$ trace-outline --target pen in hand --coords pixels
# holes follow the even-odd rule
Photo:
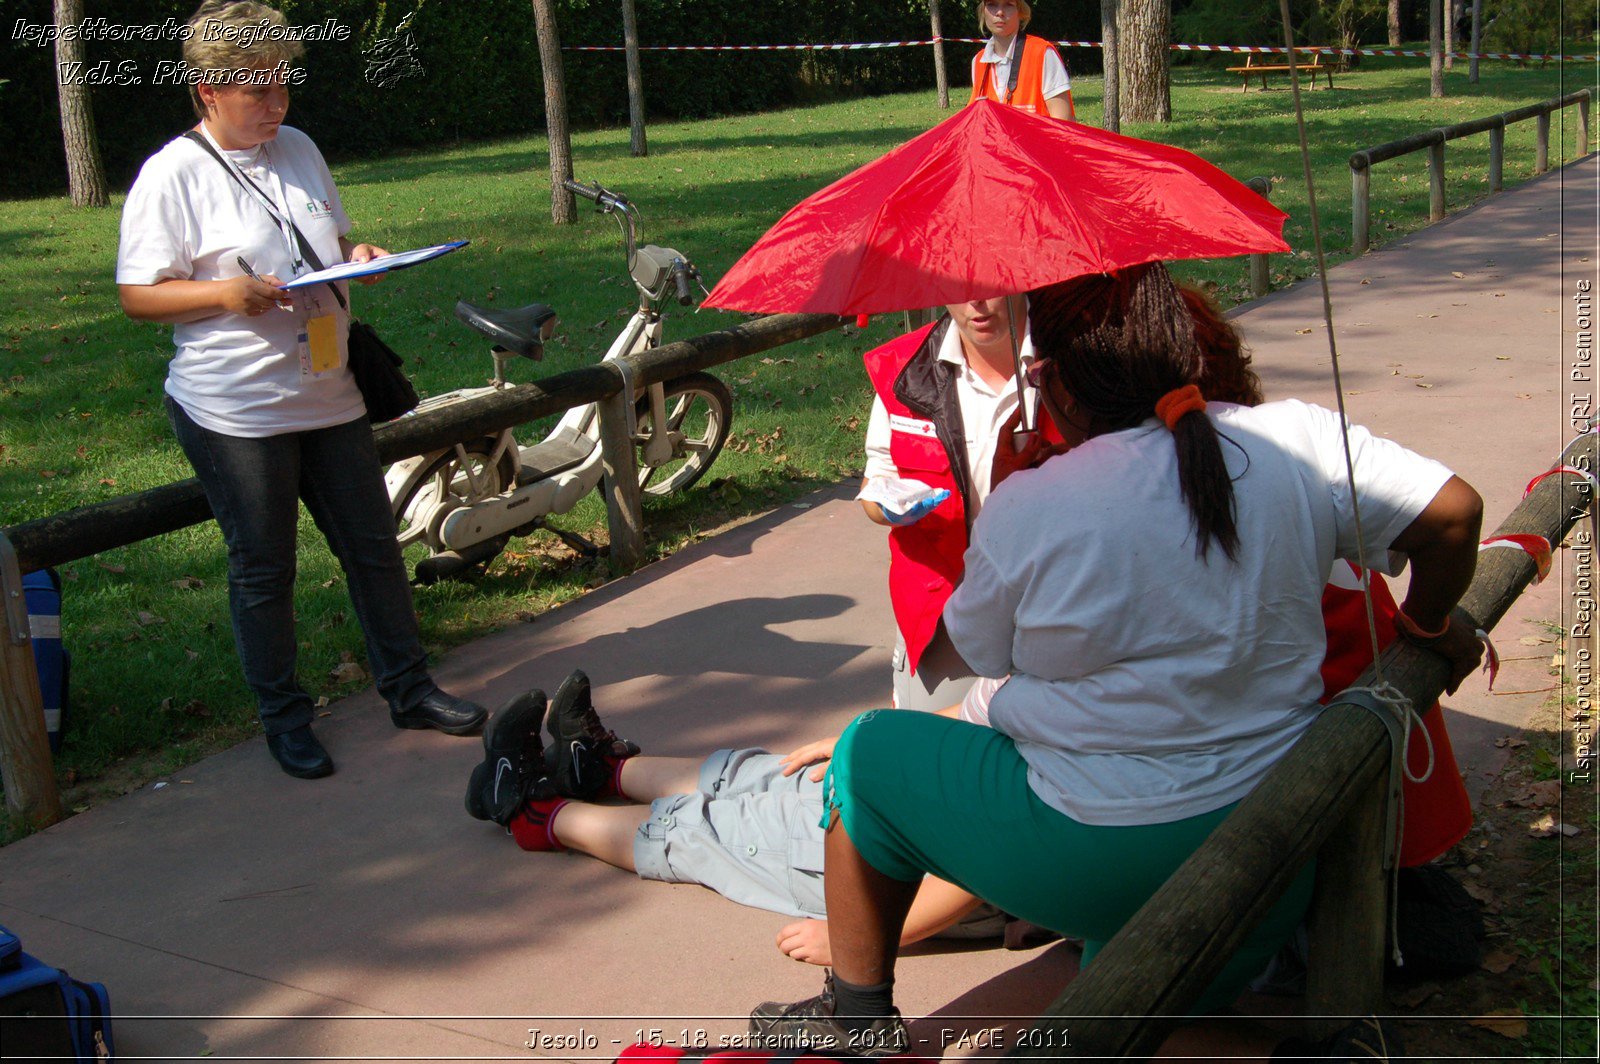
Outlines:
[[[278,285],[269,282],[255,271],[244,257],[241,255],[236,257],[236,262],[245,275],[258,283],[268,285],[278,290],[274,303],[280,303],[286,301],[287,293]],[[268,307],[254,307],[246,312],[252,316],[259,314],[265,311]]]

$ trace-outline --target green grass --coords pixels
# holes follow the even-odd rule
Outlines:
[[[62,199],[0,202],[0,523],[10,524],[190,476],[159,407],[169,330],[126,320],[117,308],[112,275],[121,198],[108,211],[78,211]],[[402,274],[358,295],[359,308],[405,356],[422,390],[434,393],[487,378],[486,344],[451,318],[456,298],[507,306],[538,300],[555,305],[565,324],[543,367],[515,366],[521,381],[596,361],[631,308],[614,224],[587,212],[570,228],[550,224],[543,139],[532,137],[344,164],[335,173],[359,235],[396,249],[470,236],[474,246],[443,263]],[[153,756],[145,772],[167,770],[250,732],[254,713],[237,671],[226,614],[222,546],[209,524],[66,565],[65,633],[75,658],[72,732],[57,767],[70,780],[91,780],[130,754]],[[651,128],[649,158],[631,158],[626,129],[583,132],[573,138],[576,174],[627,193],[644,210],[647,240],[677,247],[714,280],[793,202],[945,118],[931,92]],[[646,504],[653,549],[665,554],[710,529],[855,473],[869,392],[857,358],[897,329],[894,315],[721,369],[736,395],[735,440],[702,486],[683,498]],[[1564,89],[1557,70],[1486,64],[1479,86],[1453,73],[1446,100],[1427,99],[1425,68],[1375,62],[1336,78],[1336,90],[1305,93],[1325,240],[1337,262],[1349,242],[1349,152],[1409,133],[1553,96]],[[1274,201],[1292,215],[1285,234],[1297,252],[1273,259],[1278,284],[1308,276],[1310,235],[1289,92],[1242,92],[1233,74],[1187,67],[1175,73],[1173,124],[1124,129],[1195,150],[1237,177],[1272,176]],[[440,651],[570,599],[606,575],[598,562],[580,562],[549,536],[521,540],[477,580],[418,590],[417,603],[429,650]],[[362,662],[361,640],[334,562],[307,519],[302,525],[299,615],[303,680],[314,693],[337,697],[360,685],[336,685],[328,675],[345,655]],[[1375,168],[1373,217],[1376,242],[1426,221],[1425,158],[1418,154]],[[1486,192],[1484,137],[1452,144],[1448,200],[1457,209]],[[1214,285],[1224,304],[1247,297],[1244,261],[1183,264],[1179,273]],[[1533,124],[1525,123],[1507,135],[1507,184],[1531,174]],[[739,318],[710,311],[669,321],[669,339],[720,329]],[[603,512],[592,496],[563,526],[603,535]],[[1080,119],[1100,120],[1099,81],[1077,88]],[[1575,116],[1553,136],[1552,162],[1573,154]]]

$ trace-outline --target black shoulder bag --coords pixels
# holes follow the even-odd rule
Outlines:
[[[416,408],[420,401],[414,386],[402,370],[403,360],[377,334],[373,326],[351,317],[347,345],[349,368],[363,397],[370,422],[379,423],[392,420]],[[263,191],[224,159],[205,137],[191,129],[183,135],[207,151],[237,183],[253,194],[275,220],[288,225],[305,260],[315,271],[325,268],[311,245],[291,219],[283,218]],[[345,298],[336,285],[330,282],[329,286],[341,308],[349,309]]]

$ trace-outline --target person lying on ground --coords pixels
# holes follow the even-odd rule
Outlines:
[[[758,749],[720,750],[705,759],[641,756],[637,747],[605,727],[593,706],[589,677],[576,670],[561,685],[547,707],[542,691],[525,693],[494,713],[484,733],[485,759],[473,769],[465,801],[469,815],[505,825],[522,850],[534,851],[576,850],[647,879],[703,885],[736,902],[792,916],[823,918],[822,851],[822,773],[802,771],[810,762],[803,750],[783,757]],[[907,917],[902,946],[948,931],[981,904],[976,897],[929,877]],[[779,933],[779,948],[797,960],[828,964],[825,922],[802,920]],[[964,926],[959,937],[1000,936],[1004,920]],[[541,722],[551,738],[548,748],[540,738]]]

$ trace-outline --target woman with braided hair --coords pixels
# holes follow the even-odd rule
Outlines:
[[[1317,714],[1325,634],[1318,599],[1337,559],[1357,557],[1353,507],[1358,498],[1371,566],[1392,573],[1409,560],[1414,572],[1399,626],[1450,660],[1453,688],[1477,665],[1482,647],[1450,612],[1473,574],[1482,501],[1444,467],[1352,425],[1353,480],[1346,469],[1340,419],[1329,411],[1292,401],[1249,406],[1205,402],[1197,389],[1205,363],[1191,311],[1162,266],[1148,265],[1051,286],[1029,300],[1043,406],[1074,448],[1001,483],[976,523],[962,581],[943,614],[954,646],[981,677],[1007,678],[981,711],[971,698],[956,715],[869,712],[852,723],[831,750],[825,884],[834,972],[822,995],[793,1005],[763,1004],[752,1015],[752,1036],[771,1047],[830,1037],[840,1045],[889,1052],[905,1043],[891,988],[900,923],[921,876],[932,873],[1032,923],[1084,940],[1086,964],[1299,738]],[[1231,1002],[1300,921],[1311,892],[1307,868],[1238,951],[1198,1005],[1203,1011]]]

